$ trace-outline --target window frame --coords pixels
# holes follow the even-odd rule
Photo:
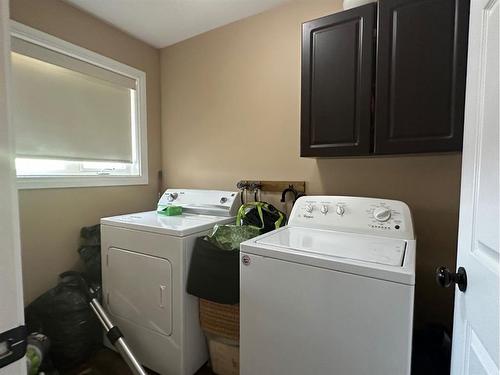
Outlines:
[[[136,80],[136,112],[135,145],[139,175],[114,175],[104,174],[88,175],[84,174],[67,176],[63,175],[51,176],[47,175],[25,176],[17,176],[17,189],[61,188],[74,187],[87,187],[133,185],[148,185],[147,115],[146,96],[146,73],[142,71],[117,61],[25,25],[11,20],[10,25],[10,36],[24,40],[100,67]]]

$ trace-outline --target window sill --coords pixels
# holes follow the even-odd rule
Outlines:
[[[17,177],[17,188],[21,190],[30,189],[70,188],[85,187],[125,186],[134,185],[148,185],[148,178],[147,174],[142,176],[74,176],[40,177]]]

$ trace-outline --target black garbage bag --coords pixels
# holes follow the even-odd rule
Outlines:
[[[99,323],[88,303],[87,296],[79,281],[80,273],[69,271],[59,275],[59,284],[42,295],[26,307],[26,322],[29,332],[40,332],[48,336],[51,342],[50,358],[57,369],[64,370],[72,368],[86,361],[96,349],[102,345],[102,331]]]
[[[101,283],[101,249],[100,226],[99,224],[81,228],[80,235],[80,246],[78,251],[81,258],[85,265],[85,278],[92,283],[100,285]]]

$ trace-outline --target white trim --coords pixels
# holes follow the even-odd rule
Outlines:
[[[92,187],[114,186],[133,185],[144,185],[148,184],[148,180],[147,176],[56,176],[52,177],[17,177],[17,189],[33,189],[56,188]]]
[[[74,44],[68,42],[41,31],[11,20],[10,24],[11,36],[27,41],[111,71],[136,80],[137,106],[137,123],[139,131],[136,138],[136,143],[140,176],[74,176],[34,177],[17,177],[17,185],[19,189],[75,187],[131,185],[147,185],[149,180],[148,168],[147,125],[146,86],[146,73],[142,71]]]
[[[23,291],[21,253],[19,220],[18,193],[15,188],[14,155],[14,141],[12,125],[9,107],[11,86],[10,77],[10,71],[9,5],[9,1],[0,1],[0,77],[0,136],[0,206],[2,210],[2,216],[0,220],[0,234],[2,241],[0,248],[0,332],[24,324],[24,314]],[[25,358],[21,359],[1,369],[0,374],[5,375],[21,375],[27,372]]]

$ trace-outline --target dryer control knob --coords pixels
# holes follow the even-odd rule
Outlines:
[[[336,211],[337,215],[342,216],[344,215],[345,211],[344,207],[341,205],[337,205]]]
[[[383,207],[379,207],[374,210],[373,215],[376,220],[382,222],[384,222],[390,219],[391,217],[391,210],[388,208]]]
[[[326,215],[328,212],[328,206],[326,205],[322,205],[320,209],[320,212],[324,215]]]
[[[178,193],[174,192],[175,193],[169,193],[169,195],[167,197],[167,201],[170,202],[174,201],[178,197]]]
[[[309,213],[313,213],[312,212],[314,208],[311,204],[306,204],[305,207],[305,211]]]

